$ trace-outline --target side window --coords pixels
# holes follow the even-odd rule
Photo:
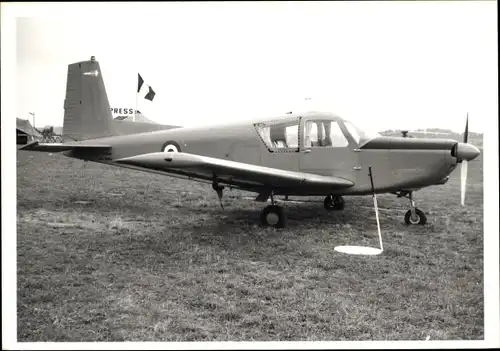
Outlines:
[[[330,136],[328,142],[330,147],[344,147],[348,146],[348,142],[340,127],[337,122],[333,121],[329,121],[327,122],[330,127],[330,133],[326,134]]]
[[[305,134],[304,132],[305,140],[305,147],[310,147],[319,145],[318,144],[318,126],[316,122],[314,121],[306,121],[305,124]]]
[[[360,136],[355,127],[350,123],[346,121],[344,121],[344,124],[355,141],[359,144],[360,138]]]
[[[273,123],[260,123],[255,125],[257,131],[268,148],[273,150],[294,151],[298,151],[298,132],[299,120],[294,120],[292,121]]]
[[[294,148],[298,148],[298,124],[295,125],[286,127],[286,133],[285,131],[286,137],[286,142],[288,146],[289,147]]]
[[[305,121],[304,141],[305,147],[344,147],[348,146],[348,142],[338,124],[336,121],[322,120],[315,121]]]
[[[261,138],[268,147],[271,147],[270,128],[271,127],[262,123],[258,123],[260,124],[256,124],[255,126]]]

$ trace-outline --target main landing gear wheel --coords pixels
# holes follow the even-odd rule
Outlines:
[[[326,195],[324,202],[324,206],[327,211],[336,210],[343,210],[345,204],[342,196],[335,197],[332,195],[328,195],[327,197]]]
[[[408,210],[405,215],[405,223],[409,225],[412,224],[417,224],[422,225],[426,224],[427,220],[426,216],[423,211],[417,208],[415,208],[415,214],[416,215],[412,216],[412,210]]]
[[[283,208],[277,205],[269,205],[262,211],[261,216],[261,221],[263,225],[267,226],[271,226],[275,228],[284,228],[286,225],[286,216]]]

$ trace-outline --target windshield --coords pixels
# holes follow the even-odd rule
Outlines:
[[[375,138],[381,137],[381,135],[377,132],[373,130],[367,129],[361,129],[360,127],[349,121],[344,121],[344,123],[349,132],[356,141],[359,144],[363,144],[366,142]]]

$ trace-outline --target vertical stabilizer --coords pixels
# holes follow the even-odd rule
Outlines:
[[[98,62],[93,55],[90,60],[71,64],[68,65],[68,70],[66,91],[66,95],[64,103],[64,114],[63,135],[64,141],[79,140],[84,140],[114,135],[113,120],[101,70]]]

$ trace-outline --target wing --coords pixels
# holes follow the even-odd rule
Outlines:
[[[284,170],[215,158],[185,153],[169,153],[157,152],[114,160],[118,163],[164,172],[178,174],[205,180],[213,180],[215,176],[218,182],[229,184],[245,189],[258,191],[263,188],[288,189],[306,189],[317,188],[339,189],[351,187],[355,184],[351,181],[343,178],[330,176],[323,176],[314,174]]]
[[[23,146],[18,150],[29,151],[54,152],[59,152],[73,150],[107,150],[112,148],[108,145],[90,144],[84,144],[62,143],[40,143],[37,141],[35,141]]]

